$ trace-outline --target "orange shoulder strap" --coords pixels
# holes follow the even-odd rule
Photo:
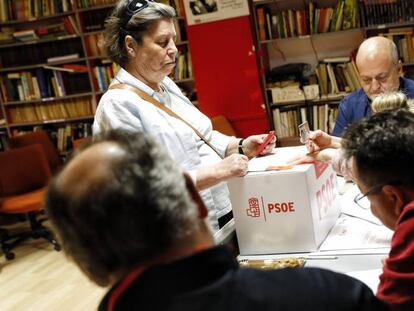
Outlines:
[[[128,90],[133,92],[146,101],[152,104],[165,112],[169,115],[183,122],[191,128],[209,147],[215,151],[220,158],[223,159],[223,157],[218,151],[207,139],[204,135],[203,135],[188,122],[182,118],[173,111],[143,91],[139,89],[124,83],[117,83],[119,84],[114,84],[109,87],[109,89],[121,89]]]

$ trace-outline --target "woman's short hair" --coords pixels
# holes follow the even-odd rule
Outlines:
[[[399,109],[412,110],[413,105],[411,100],[407,99],[406,95],[401,92],[387,92],[389,93],[384,93],[376,97],[373,101],[371,105],[372,111],[375,113],[388,110],[394,110]]]
[[[165,18],[174,18],[176,15],[174,8],[166,4],[149,1],[147,7],[136,13],[128,20],[127,7],[131,0],[120,0],[109,17],[105,21],[104,47],[107,57],[112,61],[123,67],[128,63],[128,54],[125,46],[124,39],[126,35],[132,35],[138,44],[142,44],[142,37],[149,28],[152,23]]]

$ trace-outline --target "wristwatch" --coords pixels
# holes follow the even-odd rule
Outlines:
[[[244,139],[241,139],[238,144],[238,150],[239,154],[244,155],[245,155],[243,149],[243,143]]]

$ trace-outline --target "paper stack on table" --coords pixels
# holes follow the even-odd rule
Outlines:
[[[324,254],[326,252],[338,254],[349,254],[372,253],[388,253],[393,232],[384,226],[374,224],[358,218],[342,214],[321,246],[318,253]],[[374,249],[377,249],[381,251],[371,251]],[[367,251],[360,252],[360,250],[371,250]]]

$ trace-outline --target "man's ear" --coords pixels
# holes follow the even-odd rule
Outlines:
[[[400,187],[391,185],[385,185],[383,188],[383,193],[385,194],[392,204],[393,212],[397,217],[401,214],[403,209],[407,204],[408,203],[404,192]]]
[[[136,44],[135,39],[133,39],[133,37],[129,35],[126,35],[124,41],[124,42],[128,55],[132,58],[136,56],[135,46]]]
[[[197,206],[198,208],[199,214],[199,218],[202,219],[206,218],[208,216],[208,212],[207,208],[204,203],[204,202],[200,196],[191,178],[187,173],[183,173],[185,179],[186,187],[192,199]]]

